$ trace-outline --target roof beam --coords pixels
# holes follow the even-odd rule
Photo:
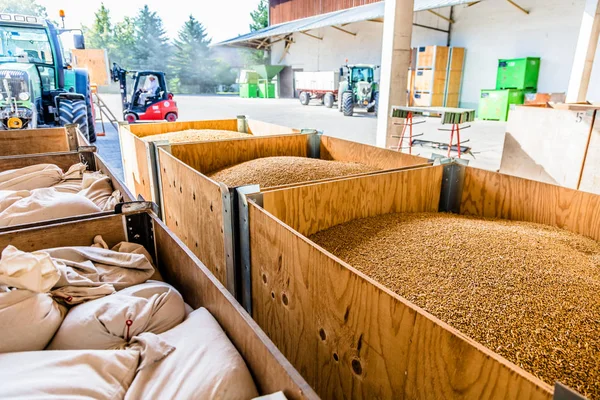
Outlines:
[[[318,40],[323,40],[323,38],[318,36],[307,33],[309,31],[300,31],[300,33]]]
[[[451,19],[437,12],[430,9],[429,8],[428,12],[450,23],[451,24],[455,22]],[[510,1],[512,0],[507,0]]]
[[[475,5],[481,2],[481,0],[477,1],[475,1],[467,4],[467,7],[470,7]]]
[[[351,32],[342,28],[332,25],[331,27],[335,29],[350,35],[355,36],[357,35],[357,33]]]
[[[267,40],[268,42],[270,38],[268,37],[267,37],[257,46],[257,50],[259,50],[262,46],[266,44]]]
[[[526,14],[529,14],[529,11],[525,9],[516,3],[515,1],[511,0],[507,0],[508,2],[521,11]]]
[[[383,18],[377,18],[373,19],[369,19],[368,21],[373,22],[381,23],[385,22],[383,20]]]

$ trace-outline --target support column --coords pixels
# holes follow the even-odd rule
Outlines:
[[[580,31],[573,63],[567,95],[567,102],[581,102],[587,100],[587,94],[592,71],[593,64],[600,35],[600,0],[586,0],[582,21],[580,27]]]
[[[392,136],[397,136],[399,126],[394,125],[391,118],[391,105],[406,105],[406,92],[411,53],[411,42],[413,25],[414,0],[386,0],[383,34],[382,55],[380,80],[377,130],[376,143],[379,147],[388,147],[393,143]]]

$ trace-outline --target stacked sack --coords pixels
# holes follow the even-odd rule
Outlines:
[[[121,198],[120,191],[114,191],[109,177],[99,172],[87,172],[84,164],[73,164],[65,174],[58,166],[51,164],[39,164],[17,169],[0,172],[0,227],[94,213],[112,210]]]

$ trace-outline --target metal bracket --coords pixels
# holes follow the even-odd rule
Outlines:
[[[230,293],[236,296],[235,267],[235,218],[234,213],[235,205],[234,201],[235,197],[235,189],[230,189],[225,184],[218,182],[221,190],[223,215],[222,213],[223,223],[224,247],[226,266],[226,287]]]
[[[553,400],[587,400],[587,398],[568,387],[558,382],[555,383],[554,391]]]
[[[133,201],[131,202],[127,202],[119,203],[115,206],[114,213],[117,214],[130,213],[135,212],[152,211],[156,213],[158,207],[155,203],[146,201]]]
[[[164,214],[163,216],[164,204],[162,182],[160,168],[159,148],[161,148],[170,153],[171,153],[171,148],[169,140],[163,140],[161,141],[149,142],[149,150],[147,155],[148,163],[150,170],[150,187],[153,198],[152,200],[158,205],[158,209],[156,213],[159,218],[164,221]]]
[[[433,153],[431,157],[428,161],[433,162],[433,166],[449,164],[453,163],[457,163],[465,166],[469,165],[469,160],[464,159],[455,157],[447,157],[446,155],[442,155]]]
[[[316,130],[312,129],[302,129],[300,134],[309,134],[307,146],[308,146],[307,150],[307,154],[309,158],[320,159],[320,151],[321,139],[322,133]]]
[[[66,131],[68,143],[69,143],[69,149],[72,151],[77,151],[79,145],[78,141],[77,132],[76,130],[78,126],[78,124],[65,124],[64,127]]]
[[[237,128],[238,132],[243,133],[248,133],[248,123],[247,116],[243,115],[238,115],[237,118]]]
[[[97,150],[96,146],[80,146],[78,149],[79,157],[81,162],[86,165],[86,169],[90,171],[96,171],[97,169],[95,158],[94,154]]]
[[[249,185],[236,188],[237,208],[237,230],[238,234],[236,248],[236,266],[238,277],[238,299],[247,312],[252,316],[252,290],[250,240],[249,213],[247,195],[260,192],[260,185]]]
[[[153,221],[150,214],[143,212],[126,215],[124,216],[126,228],[127,240],[130,242],[142,245],[149,253],[153,258],[154,265],[157,265],[156,249],[154,237]]]
[[[440,212],[445,212],[460,213],[460,206],[464,181],[465,169],[464,165],[452,162],[454,163],[447,164],[443,167],[443,171],[439,209]]]

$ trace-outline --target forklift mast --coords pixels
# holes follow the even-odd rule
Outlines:
[[[120,86],[120,90],[122,101],[122,106],[125,111],[129,106],[127,99],[127,88],[126,79],[128,71],[122,68],[117,64],[113,62],[113,66],[111,70],[111,79],[115,82],[119,82]]]

